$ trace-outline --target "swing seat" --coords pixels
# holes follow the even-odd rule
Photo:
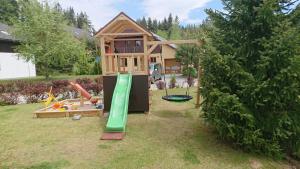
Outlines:
[[[190,100],[194,97],[187,95],[167,95],[165,96],[164,96],[161,98],[167,101],[176,102],[185,102]]]

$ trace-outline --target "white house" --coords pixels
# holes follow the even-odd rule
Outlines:
[[[14,53],[14,47],[19,44],[19,42],[9,34],[9,26],[4,24],[0,23],[0,79],[24,78],[27,77],[35,77],[36,75],[36,70],[35,66],[31,61],[27,62],[27,61],[20,57],[18,57],[18,53]]]

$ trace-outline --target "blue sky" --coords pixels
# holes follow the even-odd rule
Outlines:
[[[222,9],[222,4],[220,0],[49,0],[52,2],[58,2],[65,8],[72,5],[76,12],[85,11],[88,15],[93,24],[95,29],[97,30],[110,20],[117,14],[122,11],[134,19],[140,18],[144,16],[153,18],[162,19],[168,16],[169,13],[179,16],[180,24],[184,25],[189,24],[197,24],[202,22],[202,20],[206,18],[206,13],[205,15],[204,9],[209,8],[220,10]]]

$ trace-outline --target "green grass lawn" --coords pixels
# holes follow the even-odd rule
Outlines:
[[[154,91],[153,95],[150,115],[140,114],[129,114],[126,137],[123,141],[105,141],[99,140],[106,122],[107,118],[90,117],[83,118],[79,121],[73,121],[69,118],[43,119],[34,119],[32,113],[42,105],[38,104],[8,106],[0,107],[0,168],[54,169],[58,168],[81,169],[118,168],[122,169],[126,168],[131,169],[147,168],[156,169],[165,168],[169,169],[202,168],[211,169],[218,168],[222,169],[245,168],[289,168],[288,164],[284,161],[274,161],[265,157],[236,150],[217,139],[215,134],[203,121],[200,116],[200,111],[194,108],[194,99],[189,102],[183,103],[173,103],[164,101],[160,99],[165,91]],[[174,93],[184,91],[181,89],[177,89]],[[192,89],[191,93],[195,94],[195,89]]]

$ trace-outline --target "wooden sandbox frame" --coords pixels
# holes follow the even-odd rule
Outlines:
[[[56,118],[69,117],[73,117],[76,113],[76,115],[80,115],[83,117],[94,117],[98,116],[99,117],[103,116],[103,109],[94,109],[76,110],[67,110],[61,111],[57,110],[53,111],[54,110],[48,111],[46,111],[52,107],[52,105],[49,106],[41,109],[40,109],[34,112],[34,117],[39,118]],[[80,99],[68,99],[61,101],[62,103],[67,102],[80,102]],[[84,101],[89,101],[85,99],[84,99]],[[102,99],[100,99],[100,102],[102,102]]]

